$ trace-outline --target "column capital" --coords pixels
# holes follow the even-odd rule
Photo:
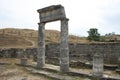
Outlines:
[[[37,24],[39,25],[39,26],[44,24],[46,24],[42,22],[41,24],[41,22]]]
[[[39,27],[38,28],[38,48],[37,61],[37,68],[41,68],[44,67],[45,63],[45,40],[44,36],[45,28],[45,23],[40,22],[39,24],[38,22]]]
[[[40,25],[40,23],[36,23],[39,25]]]
[[[67,18],[62,18],[61,21],[64,20],[69,21],[69,19]]]

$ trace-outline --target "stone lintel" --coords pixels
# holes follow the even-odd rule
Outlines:
[[[50,6],[40,9],[37,10],[38,13],[50,11],[62,8],[65,8],[61,5],[53,5],[51,6]]]
[[[66,18],[64,7],[60,5],[51,5],[53,6],[48,6],[48,7],[37,10],[38,14],[39,12],[40,22],[46,22],[44,23],[49,22],[60,20],[63,18]]]

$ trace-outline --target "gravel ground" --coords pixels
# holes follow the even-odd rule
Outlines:
[[[6,65],[8,64],[4,65],[0,64],[0,80],[52,80],[48,78],[43,76],[33,74],[29,73],[26,69],[25,71],[25,68],[18,66],[17,67],[14,63],[17,63],[15,62],[19,63],[19,60],[15,59],[6,58],[8,59],[2,58],[4,59],[0,58],[0,63],[11,63],[13,64]]]
[[[20,67],[13,65],[0,65],[0,80],[49,80],[49,79],[43,76],[41,76],[39,75],[40,76],[36,75],[31,74],[21,67]]]

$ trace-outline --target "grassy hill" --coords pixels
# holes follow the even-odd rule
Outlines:
[[[20,48],[27,45],[28,46],[32,46],[32,43],[28,41],[23,38],[18,36],[8,35],[1,35],[0,33],[0,47],[9,48],[13,48],[11,47],[15,48],[14,47]]]
[[[33,47],[37,47],[38,38],[38,34],[37,30],[27,29],[22,29],[10,28],[6,28],[4,29],[0,29],[0,48],[20,48]],[[46,44],[53,43],[60,43],[60,32],[56,30],[46,30],[45,33],[45,40]],[[84,43],[89,42],[84,38],[72,35],[69,35],[69,43]]]

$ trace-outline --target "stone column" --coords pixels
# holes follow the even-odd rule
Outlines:
[[[61,22],[61,39],[60,52],[60,71],[63,72],[68,72],[69,70],[69,54],[68,41],[68,19],[62,19]]]
[[[45,42],[44,37],[45,27],[45,23],[38,23],[39,27],[38,32],[38,48],[37,61],[37,68],[41,68],[44,67],[45,63]]]
[[[95,54],[93,58],[93,76],[101,78],[103,75],[103,56],[101,55]]]

